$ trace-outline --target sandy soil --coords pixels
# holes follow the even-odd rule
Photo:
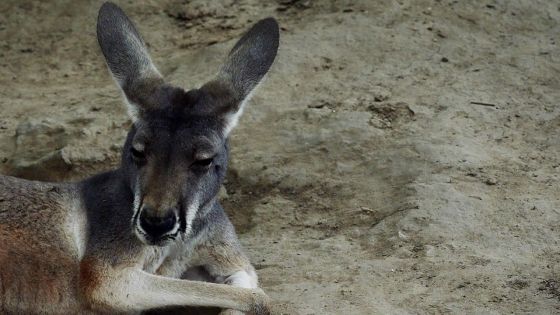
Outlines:
[[[291,304],[302,314],[560,313],[559,187],[560,101],[560,11],[557,1],[504,0],[472,1],[383,0],[373,1],[224,0],[219,2],[166,0],[118,1],[136,22],[149,45],[157,65],[173,83],[192,88],[209,79],[234,41],[251,24],[263,16],[277,16],[283,28],[279,57],[266,81],[250,103],[232,139],[231,169],[222,198],[260,275],[264,289],[276,300]],[[61,180],[76,179],[115,166],[129,122],[118,92],[108,74],[95,40],[95,20],[100,1],[26,1],[4,0],[0,2],[0,171],[30,178]]]

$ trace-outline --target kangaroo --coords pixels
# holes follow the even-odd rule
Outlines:
[[[187,91],[166,83],[152,62],[144,42],[133,24],[119,7],[111,3],[104,3],[100,9],[97,22],[97,38],[108,67],[124,96],[132,122],[123,150],[120,167],[75,183],[50,183],[25,180],[7,176],[0,176],[0,314],[130,314],[152,309],[180,306],[205,306],[222,308],[224,313],[270,314],[270,300],[258,286],[257,274],[239,243],[234,228],[216,198],[228,166],[228,136],[237,123],[247,99],[268,71],[276,56],[279,42],[278,23],[272,17],[259,21],[235,44],[215,78],[197,89]],[[195,281],[198,272],[210,278],[211,282]]]

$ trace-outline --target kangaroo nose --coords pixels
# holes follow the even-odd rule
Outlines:
[[[177,219],[175,212],[171,210],[166,212],[165,216],[154,216],[150,214],[155,212],[148,207],[144,207],[140,215],[140,225],[143,230],[149,235],[154,238],[160,237],[166,233],[171,231],[175,226]]]

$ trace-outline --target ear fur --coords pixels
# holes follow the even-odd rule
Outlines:
[[[124,93],[132,120],[136,121],[143,110],[157,105],[154,99],[155,91],[164,84],[162,76],[153,64],[143,40],[132,22],[118,6],[110,2],[106,2],[100,7],[97,23],[97,38],[109,69],[113,77]]]
[[[263,79],[270,68],[276,56],[279,43],[279,26],[274,18],[266,18],[256,23],[235,45],[228,55],[216,78],[204,85],[201,89],[211,96],[219,104],[214,104],[217,108],[216,114],[220,115],[224,123],[223,133],[227,136],[237,123],[245,104],[250,98],[252,93]]]

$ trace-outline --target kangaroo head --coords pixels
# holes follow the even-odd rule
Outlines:
[[[97,37],[109,69],[122,91],[133,122],[122,153],[122,170],[134,195],[134,204],[131,210],[132,228],[141,241],[151,245],[164,245],[182,233],[188,235],[197,212],[213,204],[226,171],[228,156],[227,140],[230,132],[237,122],[245,102],[269,69],[277,53],[279,37],[278,25],[274,19],[270,18],[259,21],[238,41],[226,58],[216,77],[201,87],[189,91],[167,84],[152,62],[144,42],[133,24],[119,7],[111,3],[104,3],[100,10],[97,25]]]

